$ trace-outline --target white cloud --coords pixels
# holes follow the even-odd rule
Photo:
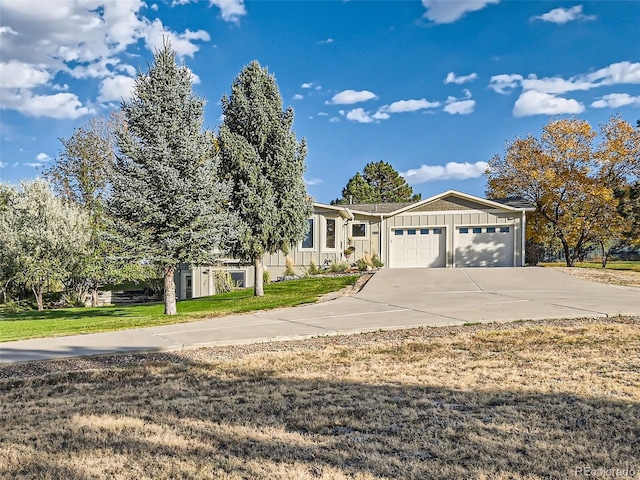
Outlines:
[[[329,114],[325,112],[320,112],[316,115],[321,116],[328,116]]]
[[[328,39],[322,40],[318,42],[317,43],[321,45],[326,44],[330,44],[334,42],[334,39],[330,38],[326,38]]]
[[[479,161],[474,163],[468,163],[448,162],[445,166],[435,165],[423,165],[417,169],[411,169],[405,172],[399,174],[410,184],[419,184],[431,181],[446,180],[462,180],[472,178],[481,177],[488,166],[488,162]]]
[[[247,14],[247,12],[244,4],[244,0],[209,0],[211,5],[217,6],[221,11],[221,15],[224,21],[229,22],[238,23],[241,17]]]
[[[465,115],[469,114],[473,112],[476,104],[475,100],[464,100],[460,101],[454,101],[450,102],[444,107],[444,111],[450,114],[456,114]]]
[[[244,4],[244,0],[209,0],[209,5],[218,7],[221,11],[221,16],[223,20],[227,22],[238,23],[241,17],[247,14],[247,12]],[[199,1],[197,0],[173,0],[171,6],[184,5]]]
[[[525,90],[534,90],[540,92],[552,94],[562,94],[573,91],[585,91],[603,86],[608,86],[620,84],[640,84],[640,62],[634,63],[626,61],[615,63],[591,73],[578,75],[567,79],[560,77],[551,77],[539,78],[533,73],[526,78],[518,74],[504,74],[492,76],[488,86],[498,93],[505,94],[520,86]]]
[[[617,108],[625,106],[629,106],[640,107],[640,96],[635,97],[625,93],[619,94],[611,94],[605,95],[591,104],[591,107],[598,108]]]
[[[336,123],[340,122],[340,119],[337,117],[333,117],[328,121],[331,123]]]
[[[453,72],[449,72],[444,82],[446,84],[454,83],[457,84],[462,84],[476,80],[478,77],[476,73],[471,74],[466,76],[456,76]]]
[[[501,0],[422,0],[422,4],[428,10],[422,17],[437,23],[453,23],[463,17],[466,13],[480,10],[491,4],[497,4]]]
[[[583,14],[583,5],[577,5],[570,8],[557,8],[535,18],[548,22],[559,24],[564,24],[572,21],[581,20],[585,21],[590,20],[595,20],[596,16],[590,16]]]
[[[51,74],[45,70],[25,63],[11,60],[7,63],[0,63],[0,84],[1,88],[33,88],[37,86],[45,85],[51,78]]]
[[[58,119],[74,119],[91,114],[95,114],[95,110],[82,105],[77,96],[71,93],[59,93],[52,95],[34,95],[28,90],[22,90],[16,93],[8,93],[3,96],[3,103],[1,108],[6,109],[13,109],[27,116],[38,117],[43,116]]]
[[[98,80],[114,78],[116,71],[135,76],[135,69],[124,54],[141,43],[151,51],[161,44],[163,35],[170,40],[179,57],[192,56],[199,48],[199,44],[210,40],[209,34],[204,30],[175,32],[164,26],[160,20],[151,20],[144,16],[145,2],[141,0],[57,0],[53,3],[39,0],[21,0],[0,2],[0,16],[2,20],[0,50],[0,56],[4,61],[1,81],[3,108],[10,108],[35,117],[39,114],[61,118],[74,118],[92,111],[81,105],[73,91],[66,96],[47,95],[64,89],[51,81],[60,74],[68,74],[77,79],[93,78]],[[223,17],[231,21],[245,10],[242,0],[221,0],[213,3],[223,11]],[[63,110],[55,114],[50,105],[58,105]],[[24,98],[25,104],[15,103],[17,98]],[[95,96],[107,94],[98,90]],[[38,87],[38,92],[30,91]]]
[[[15,31],[10,27],[2,26],[4,27],[0,27],[0,35],[6,34],[17,35],[17,32]]]
[[[439,102],[430,102],[423,98],[419,99],[402,100],[394,102],[392,104],[381,107],[379,111],[382,112],[394,113],[411,112],[417,111],[422,109],[435,108],[441,105]]]
[[[375,121],[375,120],[371,115],[362,108],[356,108],[346,113],[346,118],[351,121],[354,121],[360,123],[371,123]]]
[[[365,90],[361,91],[349,90],[345,90],[333,96],[331,100],[327,102],[327,104],[346,105],[358,103],[367,101],[378,97],[372,92]]]
[[[307,179],[305,178],[304,180],[306,185],[311,186],[317,185],[321,183],[322,183],[321,179],[315,178]]]
[[[304,96],[300,94],[295,94],[293,97],[294,100],[300,100],[304,98]]]
[[[51,160],[51,157],[45,153],[39,153],[36,157],[36,159],[40,162],[46,162]]]
[[[160,20],[156,19],[155,21],[149,24],[145,31],[144,37],[146,40],[147,48],[152,51],[162,48],[163,44],[166,40],[170,41],[172,49],[181,57],[187,56],[192,57],[199,50],[199,46],[192,42],[197,41],[210,41],[210,36],[206,31],[200,30],[193,32],[187,28],[184,33],[179,34],[167,30]]]
[[[29,162],[27,162],[23,164],[26,166],[37,168],[43,167],[43,164],[39,163]]]
[[[538,115],[577,114],[582,113],[585,109],[584,105],[574,99],[566,99],[555,95],[537,91],[529,90],[522,93],[516,102],[513,109],[514,116],[519,117]]]
[[[511,75],[507,74],[502,74],[493,76],[492,76],[490,81],[489,88],[493,89],[496,93],[505,94],[509,93],[515,88],[519,87],[523,79],[522,75],[515,74]]]
[[[640,84],[640,62],[632,63],[627,61],[623,62],[615,63],[587,75],[586,76],[587,80],[594,83],[597,86],[604,85],[627,84]]]
[[[560,96],[567,93],[577,91],[587,91],[601,87],[625,84],[640,84],[640,62],[633,63],[626,61],[612,64],[590,73],[577,75],[567,79],[560,77],[551,77],[539,78],[535,75],[530,75],[526,78],[518,74],[504,74],[491,77],[489,87],[498,93],[503,94],[509,93],[518,88],[522,89],[521,95],[515,103],[513,111],[514,115],[518,117],[541,114],[547,115],[564,114],[575,114],[582,113],[585,109],[584,105],[576,100],[564,98]],[[622,94],[611,94],[593,102],[591,106],[599,108],[617,104],[634,104],[630,99],[634,97],[615,97]]]
[[[98,101],[105,103],[116,101],[119,102],[123,100],[127,101],[130,99],[135,83],[135,79],[127,76],[117,75],[116,76],[104,79],[99,86],[99,90]]]
[[[313,87],[315,83],[314,82],[311,82],[307,83],[303,83],[300,88],[307,89],[309,89]]]
[[[4,162],[0,161],[0,168],[4,168],[8,166],[8,164]]]

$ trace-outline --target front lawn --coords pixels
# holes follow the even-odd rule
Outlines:
[[[295,341],[184,350],[180,352],[96,357],[0,367],[0,396],[2,427],[0,431],[0,477],[52,479],[219,479],[300,480],[463,479],[522,480],[606,478],[638,478],[640,468],[640,319],[634,318],[568,320],[401,330]]]
[[[174,316],[164,316],[164,303],[154,303],[125,306],[113,306],[93,308],[71,308],[39,311],[30,311],[12,314],[0,311],[0,342],[46,337],[112,331],[140,327],[147,327],[178,323],[199,319],[260,310],[294,306],[317,301],[319,295],[335,291],[355,283],[357,276],[337,276],[333,277],[313,277],[265,285],[265,297],[253,297],[253,289],[245,289],[213,296],[180,301],[177,305],[178,314]]]

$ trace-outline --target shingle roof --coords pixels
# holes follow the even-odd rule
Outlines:
[[[366,204],[351,204],[339,205],[342,207],[350,209],[350,210],[375,214],[385,214],[393,212],[397,210],[416,203],[417,202],[397,202],[393,203],[388,203]]]
[[[514,208],[521,209],[535,209],[535,206],[526,200],[521,197],[507,197],[505,198],[499,198],[489,199],[495,202],[503,204]]]

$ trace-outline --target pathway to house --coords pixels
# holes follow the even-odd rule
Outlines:
[[[227,345],[361,332],[408,327],[456,325],[477,322],[505,322],[523,319],[570,318],[627,315],[640,315],[640,288],[620,287],[588,282],[551,269],[530,267],[524,268],[407,269],[385,269],[378,271],[359,294],[326,302],[293,308],[267,311],[166,326],[73,336],[0,343],[0,363],[16,363],[79,356],[131,352],[167,351],[211,345]]]

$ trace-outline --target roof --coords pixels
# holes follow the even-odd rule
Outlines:
[[[385,214],[394,212],[402,208],[412,205],[417,202],[396,202],[394,203],[381,203],[359,204],[352,204],[342,205],[343,207],[348,208],[353,211],[369,213],[376,214]]]
[[[526,210],[533,209],[536,207],[522,197],[507,197],[505,198],[496,198],[492,199],[493,201],[512,207],[519,209],[524,209]]]
[[[490,208],[497,208],[510,211],[534,211],[535,207],[520,197],[512,197],[501,199],[487,199],[453,190],[449,190],[442,193],[417,202],[405,202],[383,203],[329,205],[317,203],[314,205],[324,208],[343,212],[352,219],[354,213],[374,216],[375,215],[391,216],[408,211],[418,206],[426,204],[450,196],[454,196],[475,202]]]

